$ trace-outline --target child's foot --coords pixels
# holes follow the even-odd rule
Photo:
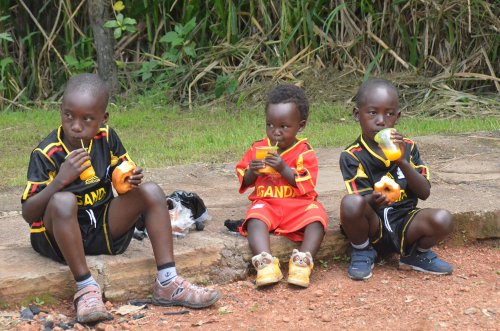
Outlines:
[[[77,321],[80,323],[91,323],[103,320],[111,319],[112,315],[108,313],[104,304],[102,300],[102,294],[100,288],[94,285],[89,285],[80,290],[75,294],[74,299],[74,304],[77,311]]]
[[[156,279],[153,289],[153,296],[152,300],[153,304],[161,306],[182,306],[190,308],[205,308],[215,303],[220,298],[220,292],[214,289],[198,287],[192,284],[178,275],[176,278],[167,285],[163,287]]]
[[[279,260],[266,252],[262,252],[261,254],[252,257],[252,263],[257,271],[256,284],[257,287],[268,285],[279,282],[283,277],[282,273],[280,269]]]
[[[348,274],[351,279],[356,280],[365,280],[369,279],[372,275],[372,271],[377,255],[376,251],[370,246],[361,250],[353,248],[352,249],[350,265],[348,270]]]
[[[439,275],[450,274],[452,273],[453,269],[451,265],[445,261],[439,259],[437,255],[433,251],[429,250],[425,252],[414,251],[416,252],[411,255],[406,257],[400,257],[399,267],[402,269],[411,269],[415,270]]]
[[[294,249],[290,258],[289,263],[289,268],[288,283],[296,285],[303,287],[308,287],[310,283],[310,275],[312,270],[314,266],[312,257],[309,251],[305,253],[300,252],[296,249]]]

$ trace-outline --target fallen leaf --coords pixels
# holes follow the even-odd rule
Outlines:
[[[145,308],[147,306],[145,305],[140,306],[130,305],[123,305],[118,309],[114,311],[116,313],[123,316],[126,315],[137,312],[138,311]]]

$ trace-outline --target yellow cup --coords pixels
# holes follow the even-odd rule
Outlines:
[[[375,135],[374,139],[379,145],[386,158],[391,161],[394,161],[400,158],[402,153],[398,145],[393,142],[391,138],[392,128],[388,128],[380,131]]]
[[[256,147],[256,149],[255,158],[259,160],[264,160],[266,156],[271,156],[272,154],[270,153],[277,153],[279,147],[275,146],[259,146],[261,147]],[[263,168],[259,169],[259,173],[266,174],[273,173],[276,171],[271,167],[267,165]]]
[[[82,166],[87,166],[85,165],[90,164],[90,167],[84,170],[80,175],[80,179],[83,181],[85,181],[95,176],[95,172],[93,167],[89,159],[82,164]]]

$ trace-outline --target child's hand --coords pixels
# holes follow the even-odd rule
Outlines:
[[[90,156],[84,148],[79,148],[81,149],[74,150],[67,156],[65,161],[63,162],[59,171],[56,177],[64,187],[70,184],[75,181],[84,170],[91,166],[91,164],[82,167],[83,163],[90,159]]]
[[[263,174],[259,173],[259,170],[265,168],[266,164],[263,160],[253,159],[249,164],[249,170],[253,173],[258,175],[262,175]]]
[[[403,137],[394,127],[391,132],[391,139],[394,143],[394,144],[398,145],[401,151],[401,155],[400,159],[396,160],[397,161],[404,160],[405,152],[405,148],[406,148],[405,144],[403,140]]]
[[[373,192],[371,196],[371,205],[377,208],[378,208],[385,205],[391,205],[393,202],[386,197],[387,196],[379,192]]]
[[[271,155],[265,157],[265,163],[273,168],[278,172],[280,173],[286,168],[286,164],[285,163],[279,154],[275,153],[268,153]]]
[[[140,167],[136,167],[133,171],[131,176],[127,179],[128,181],[132,186],[132,187],[136,188],[141,184],[143,177],[143,169]]]

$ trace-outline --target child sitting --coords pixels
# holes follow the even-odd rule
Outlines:
[[[85,323],[108,319],[109,315],[103,303],[100,287],[92,276],[87,265],[85,255],[114,254],[124,253],[130,242],[134,231],[134,224],[141,214],[145,215],[146,226],[152,245],[158,271],[153,290],[153,303],[166,306],[177,305],[193,308],[207,307],[218,300],[220,294],[215,290],[196,287],[177,275],[174,260],[172,234],[165,194],[160,187],[152,183],[141,184],[143,177],[142,169],[136,166],[128,180],[133,189],[118,197],[113,196],[111,178],[114,169],[124,161],[130,159],[116,132],[106,125],[109,115],[106,110],[109,96],[107,84],[98,76],[93,74],[81,74],[70,79],[64,91],[60,112],[62,125],[47,136],[32,152],[28,170],[28,181],[22,197],[22,215],[31,226],[31,244],[38,253],[61,263],[67,263],[76,283],[77,291],[74,298],[78,322]],[[92,165],[95,175],[89,178],[80,178],[81,174]]]
[[[403,137],[396,129],[392,130],[391,140],[400,147],[401,156],[394,161],[387,160],[374,138],[377,133],[386,128],[393,128],[400,116],[398,90],[389,82],[382,79],[370,79],[362,84],[356,95],[356,106],[353,110],[354,119],[360,123],[361,133],[357,140],[342,152],[340,158],[340,168],[349,194],[342,199],[340,208],[341,228],[351,242],[352,250],[350,265],[348,271],[349,277],[355,280],[364,280],[370,278],[377,254],[376,250],[390,251],[400,254],[400,266],[434,274],[449,274],[453,271],[451,265],[437,257],[431,248],[446,237],[452,230],[452,216],[448,211],[441,209],[417,209],[418,199],[426,200],[430,194],[429,172],[421,158],[417,147],[413,141]],[[384,175],[392,179],[400,186],[400,197],[393,204],[386,194],[374,192],[374,186]]]
[[[241,185],[238,192],[243,193],[250,187],[255,187],[249,198],[251,205],[246,214],[245,220],[240,229],[240,233],[248,237],[248,241],[253,254],[252,263],[257,271],[256,286],[262,286],[278,282],[282,277],[278,259],[271,255],[269,232],[285,236],[294,241],[302,242],[299,250],[293,249],[289,264],[288,283],[308,288],[310,282],[309,278],[313,267],[313,258],[317,252],[323,239],[327,226],[327,217],[323,206],[318,202],[315,188],[318,169],[318,164],[314,151],[305,138],[300,139],[295,136],[305,128],[309,111],[308,101],[302,88],[291,85],[281,85],[271,91],[268,97],[265,110],[266,118],[266,133],[267,137],[253,144],[236,166],[236,171]],[[269,153],[264,160],[256,159],[256,149],[263,146],[277,146],[277,151]]]

